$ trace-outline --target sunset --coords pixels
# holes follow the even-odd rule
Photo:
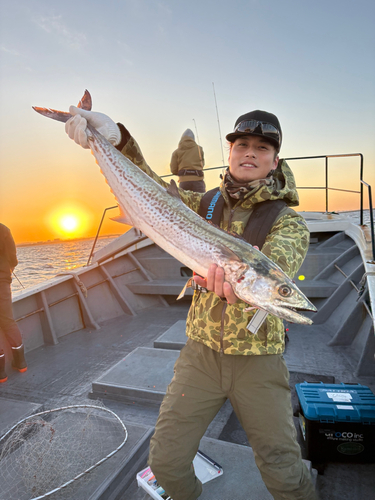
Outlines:
[[[93,217],[92,213],[77,204],[75,205],[67,204],[64,206],[60,206],[52,209],[47,217],[47,223],[50,230],[56,234],[56,236],[63,238],[73,238],[86,237],[88,232],[93,224]]]
[[[276,112],[283,126],[282,157],[293,157],[360,153],[364,154],[364,180],[375,185],[374,104],[373,30],[370,25],[372,2],[361,0],[354,10],[352,2],[293,2],[288,6],[274,1],[270,10],[253,1],[237,1],[232,7],[220,2],[212,10],[210,2],[191,3],[189,13],[182,14],[182,5],[171,2],[109,2],[104,9],[101,2],[87,2],[26,1],[14,2],[3,0],[1,4],[0,64],[1,68],[0,179],[0,209],[2,221],[10,227],[17,243],[66,238],[95,236],[104,210],[117,204],[90,152],[77,147],[65,134],[64,125],[38,115],[31,106],[49,107],[66,111],[72,103],[76,106],[86,87],[92,95],[93,108],[124,124],[135,137],[151,167],[160,175],[170,175],[169,162],[183,131],[190,127],[197,134],[204,150],[206,169],[227,165],[228,151],[225,136],[232,128],[237,115],[251,109],[263,109]],[[359,191],[359,171],[357,158],[329,160],[329,187]],[[325,187],[325,167],[323,159],[291,162],[298,186]],[[356,210],[359,205],[359,194],[330,191],[330,210]],[[300,190],[301,210],[325,210],[325,191]],[[113,210],[104,218],[101,235],[121,233],[124,226],[110,220],[117,213]],[[73,218],[63,221],[55,210],[71,203],[85,208],[65,213]],[[206,173],[207,188],[217,186],[222,168]],[[247,28],[251,26],[251,58],[245,57],[249,44]],[[185,34],[189,33],[189,48],[185,43]],[[100,21],[99,34],[94,26]],[[78,19],[89,20],[83,25]]]

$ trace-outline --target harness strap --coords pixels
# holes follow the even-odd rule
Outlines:
[[[218,187],[205,193],[201,200],[199,209],[198,214],[218,226],[220,225],[221,218],[224,206],[224,199],[220,192],[220,188]]]
[[[258,246],[261,250],[267,236],[271,229],[278,215],[283,208],[287,206],[285,200],[268,200],[254,205],[253,211],[245,227],[242,237],[253,246]],[[198,212],[202,217],[219,226],[220,226],[221,219],[224,207],[224,199],[218,187],[205,193],[201,200],[200,206]]]
[[[267,236],[282,209],[287,206],[286,202],[283,200],[268,200],[256,204],[244,230],[242,237],[253,246],[257,246],[262,249]]]
[[[199,177],[203,177],[203,173],[202,170],[188,169],[182,169],[177,172],[177,175],[181,176],[190,175],[195,175]]]

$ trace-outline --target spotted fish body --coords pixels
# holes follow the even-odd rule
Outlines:
[[[246,303],[289,321],[306,324],[313,323],[310,319],[297,313],[295,309],[317,310],[283,271],[272,261],[245,241],[232,235],[209,223],[189,208],[181,201],[176,184],[172,181],[168,190],[160,185],[146,174],[123,155],[96,130],[88,123],[87,130],[88,142],[97,162],[125,216],[127,223],[136,227],[167,252],[178,260],[201,276],[207,276],[209,266],[214,263],[223,268],[225,272],[225,280],[231,284],[235,294]],[[72,116],[68,113],[42,108],[33,108],[40,113],[60,121],[66,121]],[[85,97],[80,101],[83,108],[91,110],[91,100]]]

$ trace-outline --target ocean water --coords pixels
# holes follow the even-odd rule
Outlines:
[[[61,273],[86,265],[88,258],[90,254],[94,239],[89,240],[55,243],[40,245],[20,247],[17,248],[17,255],[19,263],[15,270],[15,274],[19,281],[13,276],[12,289],[13,292],[35,285],[47,279],[52,278]],[[359,210],[350,212],[345,212],[345,215],[352,219],[354,223],[359,224],[360,220]],[[102,248],[115,238],[101,238],[96,243],[95,250]],[[369,210],[364,211],[364,223],[369,225],[370,221]]]
[[[52,278],[61,273],[86,265],[94,242],[94,238],[87,240],[55,243],[31,246],[25,246],[17,247],[17,256],[19,263],[14,272],[17,277],[13,276],[12,287],[13,292],[19,291],[42,282],[47,279]],[[116,238],[101,238],[97,240],[95,247],[95,251],[105,246]]]

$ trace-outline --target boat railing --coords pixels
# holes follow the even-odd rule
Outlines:
[[[368,189],[369,206],[370,216],[370,223],[372,250],[372,259],[375,264],[375,245],[374,226],[373,213],[372,194],[371,185],[370,185],[361,179],[361,186],[365,185]]]
[[[107,211],[113,209],[118,208],[118,205],[110,207],[108,207],[104,209],[100,223],[95,237],[91,251],[87,262],[86,266],[88,266],[93,255],[97,240],[99,236],[100,231],[105,217]]]
[[[349,153],[351,154],[329,155],[323,155],[285,158],[286,161],[308,160],[315,159],[325,159],[325,186],[297,186],[297,189],[304,189],[325,190],[325,212],[329,214],[329,191],[338,191],[350,193],[360,194],[360,225],[363,225],[364,199],[363,189],[365,185],[368,189],[369,206],[370,212],[372,252],[373,259],[375,262],[375,243],[372,198],[371,186],[363,180],[363,171],[364,159],[362,153]],[[329,186],[329,159],[336,158],[346,158],[349,157],[359,157],[360,180],[360,191],[337,188]],[[117,205],[115,206],[106,208],[103,213],[93,245],[87,263],[88,266],[94,252],[95,247],[100,231],[103,222],[107,211],[118,207]],[[209,167],[202,169],[206,172],[212,170],[225,169],[228,167],[224,165],[225,166],[213,167]],[[165,178],[173,177],[174,174],[166,174],[159,177],[166,179]]]

